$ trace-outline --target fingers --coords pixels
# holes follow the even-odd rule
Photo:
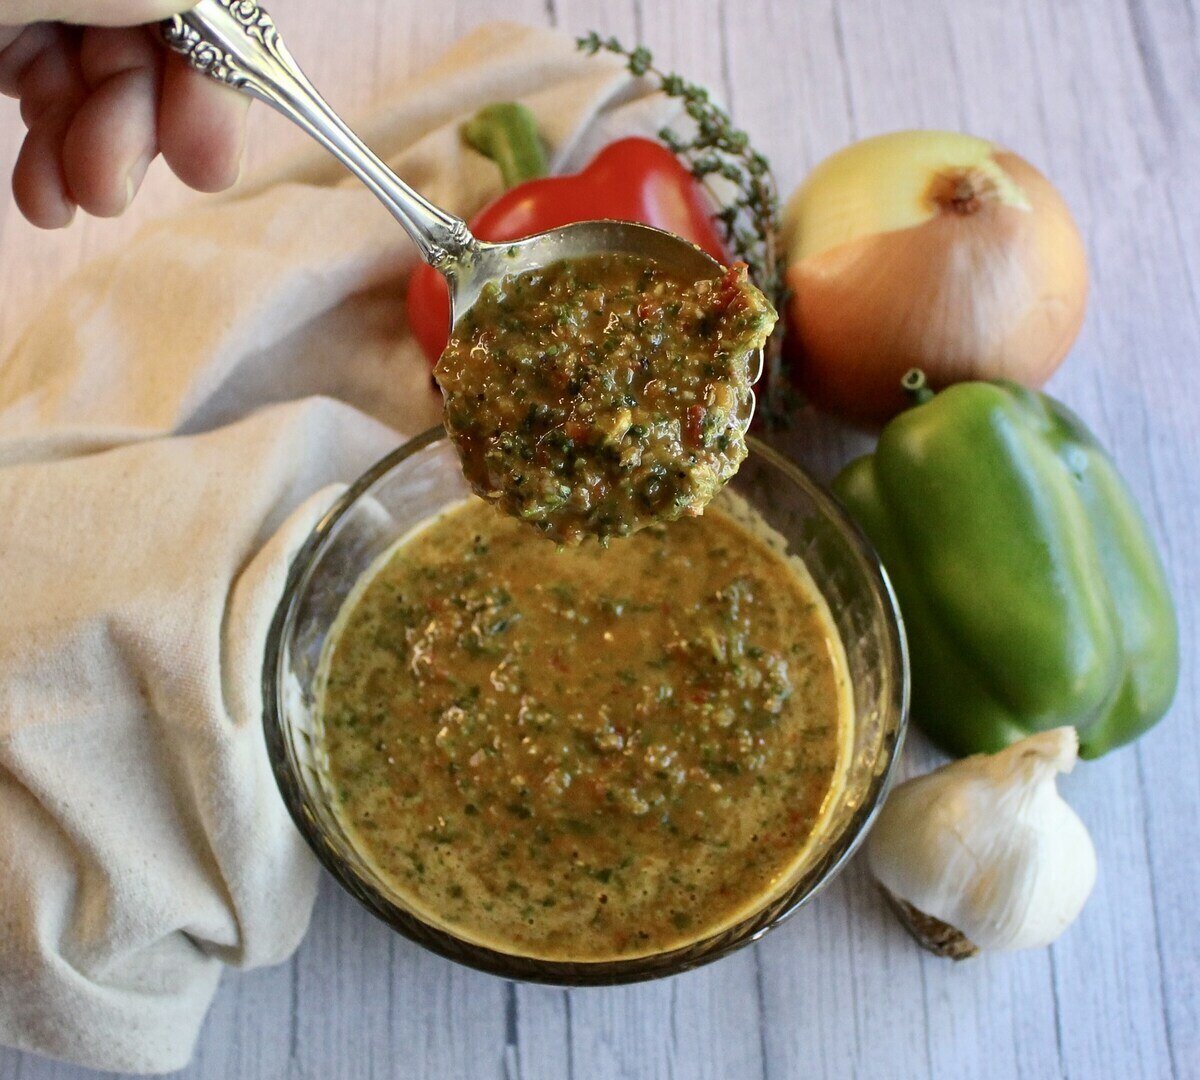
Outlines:
[[[87,87],[75,52],[72,32],[58,28],[56,38],[40,51],[17,77],[17,90],[21,98],[22,115],[29,130],[13,170],[13,191],[18,207],[31,222],[43,228],[62,228],[72,221],[76,205],[62,166],[63,144],[74,114],[87,95]]]
[[[18,97],[28,133],[13,170],[13,194],[22,213],[37,226],[55,228],[70,224],[77,205],[98,216],[115,216],[127,207],[160,148],[173,171],[188,185],[203,191],[220,191],[234,183],[239,173],[248,98],[188,69],[182,58],[165,54],[154,36],[155,27],[81,28],[38,23],[16,34],[0,27],[0,92]],[[162,7],[184,7],[173,0],[144,0]]]
[[[0,26],[0,55],[20,36],[25,27],[13,26]]]
[[[119,4],[109,0],[4,0],[3,17],[5,23],[20,24],[42,21],[56,21],[82,25],[107,26],[130,26],[149,23],[194,7],[195,0],[123,0]]]
[[[83,32],[80,49],[80,67],[87,84],[94,89],[113,76],[132,70],[158,71],[163,57],[163,46],[157,42],[148,28],[111,28],[91,27]]]
[[[21,212],[32,224],[45,229],[63,228],[70,224],[76,213],[76,204],[68,189],[61,163],[61,148],[67,125],[66,119],[42,123],[29,131],[14,165],[12,187],[16,203]]]
[[[103,218],[118,215],[129,205],[157,151],[156,108],[162,51],[141,28],[113,29],[88,28],[83,37],[79,66],[91,91],[75,113],[64,139],[62,165],[69,192],[86,212]]]
[[[232,185],[238,177],[245,129],[245,118],[249,98],[189,69],[181,57],[171,55],[166,58],[158,122],[158,145],[174,173],[191,187],[208,192],[220,191]]]
[[[0,46],[0,93],[13,97],[19,96],[19,80],[32,62],[40,53],[58,41],[66,38],[67,34],[62,28],[47,24],[38,24],[27,28],[0,28],[0,33],[9,37],[8,44]]]
[[[16,92],[19,97],[22,119],[28,128],[47,112],[69,105],[74,107],[86,93],[87,89],[78,61],[77,46],[79,31],[60,26],[52,28],[54,32],[41,49],[30,59],[17,76]]]

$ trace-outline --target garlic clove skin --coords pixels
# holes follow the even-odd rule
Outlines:
[[[979,948],[957,929],[938,919],[924,914],[910,904],[896,897],[881,885],[881,892],[893,910],[919,944],[939,956],[956,960],[966,959],[979,954]]]
[[[981,950],[1009,950],[1045,946],[1057,938],[1078,915],[1095,885],[1096,852],[1084,824],[1056,790],[1055,777],[1074,768],[1079,743],[1074,728],[1065,727],[1035,734],[994,755],[973,755],[898,786],[888,799],[869,838],[867,852],[870,869],[898,911],[920,940],[944,955],[969,955],[971,946]]]

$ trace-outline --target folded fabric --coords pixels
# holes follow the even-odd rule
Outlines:
[[[260,675],[266,633],[292,553],[339,489],[395,444],[436,422],[441,404],[403,319],[403,283],[417,256],[398,224],[333,162],[312,153],[220,200],[197,200],[185,215],[146,228],[127,249],[86,268],[53,295],[0,368],[0,855],[0,1042],[100,1068],[158,1073],[186,1065],[224,965],[255,966],[285,959],[305,932],[314,896],[317,866],[290,823],[269,771],[261,730]],[[613,135],[655,131],[675,110],[608,60],[583,57],[560,35],[501,24],[475,32],[360,129],[403,177],[452,210],[467,215],[499,189],[495,167],[460,144],[460,121],[488,101],[517,98],[533,108],[559,168],[575,168]]]

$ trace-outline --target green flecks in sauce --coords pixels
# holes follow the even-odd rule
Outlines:
[[[478,501],[446,513],[396,548],[353,601],[327,654],[321,711],[332,789],[356,842],[413,907],[463,936],[505,951],[554,959],[603,960],[671,949],[717,930],[787,878],[838,775],[845,715],[827,618],[807,582],[767,544],[722,511],[642,531],[611,550],[593,545],[558,550]]]
[[[647,524],[699,513],[738,467],[747,453],[742,425],[748,413],[752,359],[772,329],[777,315],[761,292],[748,282],[744,265],[729,270],[723,278],[696,282],[676,280],[646,258],[609,252],[554,264],[489,285],[458,324],[434,372],[445,396],[445,421],[474,491],[557,540],[571,543],[585,536],[625,536]]]

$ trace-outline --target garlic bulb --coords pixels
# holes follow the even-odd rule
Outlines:
[[[899,786],[890,796],[870,836],[866,853],[871,871],[917,939],[937,953],[962,958],[983,949],[1007,950],[1048,945],[1078,916],[1095,883],[1096,853],[1084,824],[1057,792],[1055,776],[1074,767],[1079,743],[1074,728],[1064,727],[1032,735],[995,754],[966,757]]]

